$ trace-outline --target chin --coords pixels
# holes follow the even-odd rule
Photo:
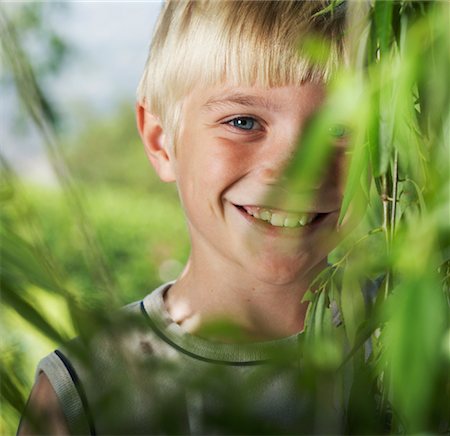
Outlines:
[[[260,259],[260,260],[253,270],[254,277],[264,283],[269,285],[280,286],[290,285],[303,281],[314,272],[315,275],[320,272],[326,265],[326,255],[313,258],[307,254],[294,260],[285,258],[269,259]],[[310,280],[315,277],[309,277]]]

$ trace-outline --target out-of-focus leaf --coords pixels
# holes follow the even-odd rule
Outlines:
[[[23,413],[24,408],[25,404],[25,400],[22,393],[18,387],[15,381],[12,380],[11,375],[13,368],[9,367],[10,366],[6,367],[4,362],[0,362],[0,396],[1,400],[8,402],[18,413]]]
[[[355,341],[358,330],[365,319],[365,310],[364,301],[361,289],[361,285],[351,269],[347,266],[344,272],[341,294],[341,309],[343,316],[344,323],[348,339],[352,347],[355,343]]]
[[[329,96],[321,111],[314,116],[307,125],[299,141],[297,152],[291,160],[285,171],[286,181],[284,185],[293,200],[288,204],[289,197],[280,201],[281,194],[277,191],[270,200],[279,202],[286,209],[301,210],[307,208],[311,200],[311,195],[317,194],[317,183],[323,180],[326,174],[337,169],[330,167],[335,162],[336,146],[336,139],[332,134],[337,125],[342,125],[350,131],[351,142],[363,141],[362,136],[367,120],[366,111],[369,107],[365,104],[363,89],[360,79],[352,74],[341,72],[329,86]]]
[[[23,290],[3,279],[2,282],[2,300],[9,306],[15,309],[20,315],[24,319],[35,327],[40,332],[57,343],[62,343],[69,337],[63,332],[56,330],[38,310],[34,305],[25,298]]]
[[[314,35],[307,36],[309,37],[302,38],[301,43],[299,50],[301,58],[309,61],[313,65],[324,66],[329,58],[331,50],[330,42],[318,37]]]
[[[348,354],[345,357],[342,364],[345,364],[353,358],[358,351],[362,349],[365,342],[369,340],[374,331],[379,327],[380,321],[383,321],[382,317],[377,311],[373,311],[367,318],[363,320],[358,329],[355,336],[355,340],[352,348]]]
[[[319,293],[316,308],[315,318],[314,329],[315,335],[316,335],[320,336],[322,332],[323,326],[323,321],[325,310],[326,294],[324,290],[323,290]]]
[[[295,193],[295,197],[291,196],[292,200],[298,204],[287,205],[287,207],[292,207],[296,210],[304,209],[306,204],[311,201],[310,194],[317,183],[328,169],[331,151],[331,138],[328,130],[333,124],[334,117],[327,111],[323,111],[314,118],[308,125],[299,145],[297,152],[286,170],[287,187],[290,193]],[[272,201],[276,201],[275,197]]]
[[[378,173],[381,175],[386,173],[392,158],[393,145],[394,139],[395,113],[395,99],[393,95],[393,90],[389,87],[388,87],[381,90],[380,94],[379,111],[379,140],[378,144],[379,164]]]
[[[379,42],[380,47],[381,55],[382,56],[387,52],[389,48],[392,31],[392,23],[393,1],[375,1],[374,10],[376,31]]]
[[[392,389],[392,401],[394,406],[405,424],[407,433],[414,433],[426,430],[426,417],[429,416],[430,396],[442,351],[442,341],[445,331],[446,304],[438,281],[432,277],[420,276],[407,279],[395,290],[387,305],[389,321],[386,326],[385,336],[386,358],[390,369],[389,376]]]
[[[344,195],[342,202],[339,219],[339,224],[341,224],[346,214],[351,203],[355,199],[355,195],[358,189],[362,189],[368,184],[363,180],[368,178],[366,171],[367,171],[368,157],[368,150],[366,144],[359,144],[357,143],[354,148],[354,152],[350,163],[350,167],[346,184]],[[362,184],[366,183],[366,185]]]
[[[383,426],[382,420],[377,409],[376,398],[372,390],[374,388],[371,382],[372,378],[369,367],[364,362],[359,355],[358,358],[353,360],[353,380],[349,394],[348,407],[349,411],[346,417],[346,425],[345,434],[365,434],[369,427],[372,433],[377,434],[383,434],[386,430]]]
[[[418,93],[420,109],[419,119],[421,127],[428,137],[433,140],[441,135],[450,109],[450,88],[448,84],[448,66],[450,62],[450,49],[449,45],[450,33],[448,22],[449,2],[434,2],[433,9],[427,16],[412,28],[407,51],[416,49],[419,69],[416,73],[418,81]]]
[[[380,162],[379,141],[380,141],[379,136],[379,97],[377,93],[371,97],[371,108],[368,128],[367,133],[369,154],[370,158],[371,167],[373,176],[377,179],[381,174]],[[376,185],[379,193],[381,193],[381,186]]]
[[[3,279],[5,273],[16,276],[18,280],[24,280],[44,289],[54,291],[59,293],[63,293],[63,291],[56,281],[46,265],[40,260],[32,246],[31,246],[16,234],[2,226],[0,229],[1,242],[0,247],[0,252],[2,260],[2,264],[0,270],[0,277]]]
[[[305,327],[305,336],[307,341],[311,341],[311,340],[314,336],[314,328],[313,328],[315,324],[316,310],[317,302],[318,301],[317,294],[313,294],[313,296],[312,300],[309,304],[307,310],[304,323]]]
[[[343,338],[342,329],[337,329],[331,308],[328,304],[331,283],[329,282],[315,293],[313,299],[308,308],[307,319],[305,323],[306,337],[305,347],[307,360],[319,371],[333,371],[337,369],[342,361]]]

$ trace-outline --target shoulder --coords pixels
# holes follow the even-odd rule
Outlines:
[[[85,392],[76,371],[67,357],[60,350],[55,350],[40,361],[37,367],[35,383],[29,398],[20,429],[19,434],[35,434],[32,430],[38,429],[37,434],[92,434],[92,423],[87,406]]]
[[[26,409],[21,421],[18,432],[18,436],[44,434],[66,435],[70,434],[67,420],[65,416],[60,402],[54,389],[45,373],[40,373],[32,390],[27,404]]]
[[[142,301],[136,301],[125,306],[103,320],[100,327],[86,337],[78,337],[60,347],[39,362],[36,373],[36,382],[29,400],[30,410],[36,407],[36,391],[39,395],[37,404],[45,415],[46,406],[50,410],[57,410],[57,416],[62,416],[66,423],[67,434],[92,434],[100,432],[107,433],[126,422],[131,430],[136,422],[141,422],[144,415],[142,411],[146,391],[151,390],[150,380],[155,381],[155,368],[171,354],[171,347],[158,336],[153,329]],[[27,431],[27,421],[25,418],[19,434],[34,434]],[[52,431],[40,433],[65,434]],[[50,397],[42,393],[51,391]]]

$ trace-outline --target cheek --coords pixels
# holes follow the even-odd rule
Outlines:
[[[245,174],[245,170],[249,165],[249,158],[251,150],[251,145],[239,143],[229,139],[218,136],[211,138],[211,149],[209,155],[210,166],[216,175],[224,180],[231,180],[237,176]]]
[[[186,209],[193,211],[202,209],[202,214],[206,215],[212,212],[221,201],[222,194],[239,179],[245,172],[244,166],[247,159],[243,159],[238,145],[207,134],[200,135],[198,131],[185,132],[180,144],[177,167],[178,181],[178,187],[181,199]]]
[[[235,182],[246,173],[246,169],[250,164],[250,150],[249,146],[237,143],[226,138],[214,137],[204,138],[201,144],[198,144],[198,149],[195,153],[197,175],[205,185],[203,186],[208,186],[225,189]],[[199,161],[202,164],[198,165]]]

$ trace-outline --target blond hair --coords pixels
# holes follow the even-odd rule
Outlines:
[[[198,0],[194,1],[170,0],[165,3],[158,21],[143,75],[138,88],[138,101],[150,112],[159,118],[165,131],[174,143],[183,100],[196,86],[206,87],[225,82],[242,86],[253,86],[272,87],[294,84],[309,80],[327,80],[342,60],[345,51],[343,42],[344,14],[342,5],[326,14],[317,14],[330,3],[326,1],[252,1]],[[299,43],[304,35],[315,35],[328,42],[326,58],[318,63],[299,55]]]

